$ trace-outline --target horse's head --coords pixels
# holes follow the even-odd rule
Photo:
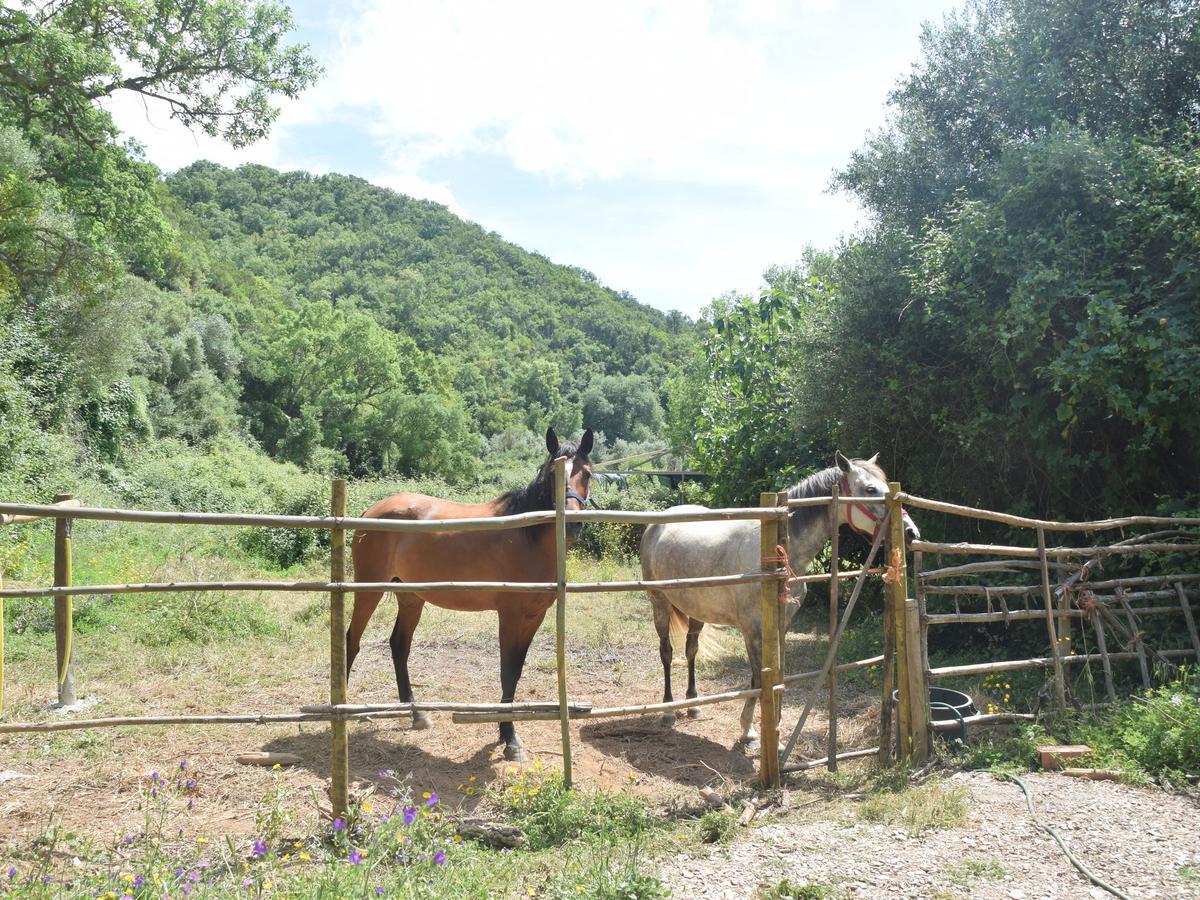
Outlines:
[[[836,450],[835,461],[842,473],[841,496],[880,498],[888,493],[887,475],[877,463],[878,453],[869,459],[850,459]],[[883,518],[884,510],[882,505],[875,503],[844,504],[839,512],[839,524],[846,524],[856,531],[873,539]],[[920,538],[919,530],[907,512],[903,511],[904,534],[906,542]]]
[[[550,455],[547,465],[547,470],[555,459],[566,457],[566,497],[567,509],[580,510],[585,509],[589,501],[589,491],[591,468],[589,456],[593,448],[593,429],[587,428],[577,444],[570,442],[560,442],[552,426],[546,432],[546,446]],[[580,525],[568,526],[578,534]]]

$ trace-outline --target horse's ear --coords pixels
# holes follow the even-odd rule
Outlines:
[[[837,465],[843,472],[848,474],[851,469],[851,461],[839,451],[838,449],[835,453],[835,460]]]
[[[585,457],[589,456],[593,448],[593,430],[589,427],[584,433],[578,445],[577,453]]]
[[[547,429],[546,436],[546,446],[549,453],[552,457],[556,455],[559,449],[560,443],[558,438],[552,426]]]
[[[865,462],[872,465],[876,465],[879,454],[876,453]]]

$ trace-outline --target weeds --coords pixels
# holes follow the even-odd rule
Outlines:
[[[961,787],[951,787],[937,781],[932,781],[896,793],[882,792],[871,794],[862,801],[858,808],[858,815],[862,820],[875,823],[902,827],[911,834],[919,834],[927,831],[955,827],[966,821],[968,807],[967,803],[968,791]]]
[[[736,828],[736,818],[731,810],[710,810],[703,815],[699,821],[698,828],[701,840],[705,843],[720,843],[730,839]]]

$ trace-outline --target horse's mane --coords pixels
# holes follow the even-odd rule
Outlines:
[[[526,512],[554,509],[554,487],[553,459],[563,457],[571,459],[577,455],[578,446],[575,442],[564,441],[560,443],[558,452],[554,458],[548,459],[540,466],[533,480],[524,487],[511,490],[501,495],[497,500],[498,516],[514,515]]]
[[[837,466],[833,466],[808,476],[788,489],[786,493],[789,499],[804,499],[821,496],[827,497],[831,494],[833,485],[842,478],[844,472]],[[812,520],[819,516],[828,516],[827,506],[798,507],[789,514],[796,526],[805,527],[811,525]],[[878,465],[863,459],[851,459],[852,463],[865,469],[870,473],[886,481],[886,475]]]

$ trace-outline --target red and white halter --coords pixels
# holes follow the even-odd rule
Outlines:
[[[874,523],[874,529],[869,535],[872,541],[877,537],[880,529],[882,518],[870,504],[858,503],[848,504],[847,521],[851,528],[866,536],[867,532],[857,527],[850,512],[856,509]],[[843,475],[840,486],[843,496],[850,497],[854,496],[849,485],[848,476]]]

